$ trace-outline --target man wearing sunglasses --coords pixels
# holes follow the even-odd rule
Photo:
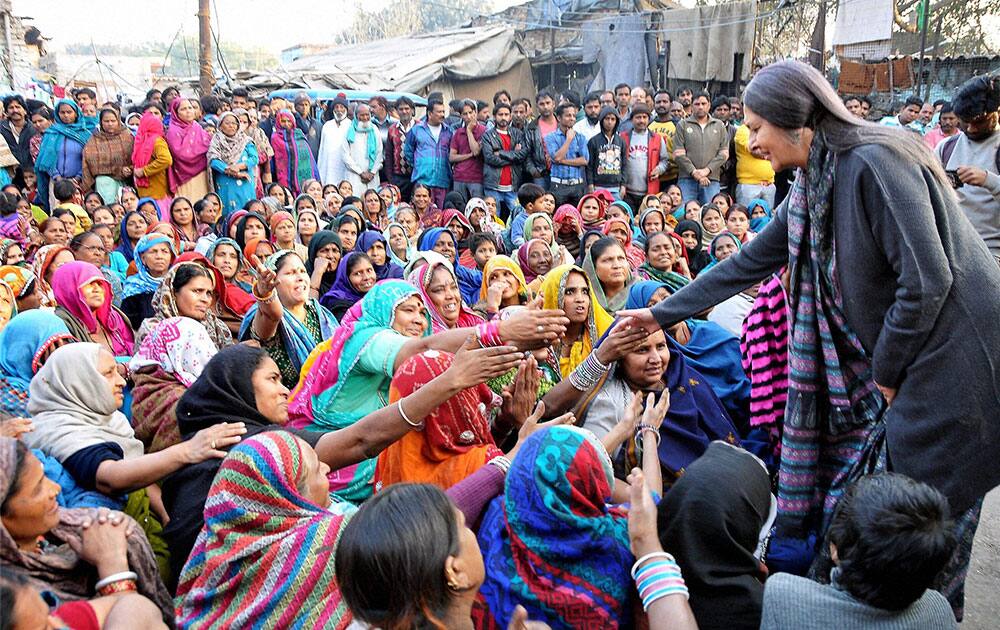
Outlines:
[[[961,207],[1000,265],[1000,122],[1000,77],[981,76],[969,80],[957,89],[951,105],[959,120],[963,133],[939,143],[936,150],[955,188]]]

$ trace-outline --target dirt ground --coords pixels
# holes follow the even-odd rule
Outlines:
[[[995,630],[1000,627],[1000,487],[987,495],[983,508],[979,527],[976,535],[966,587],[966,598],[965,617],[961,627],[965,630]]]

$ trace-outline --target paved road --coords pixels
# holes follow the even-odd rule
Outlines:
[[[980,524],[976,535],[966,587],[966,609],[962,630],[995,630],[1000,627],[1000,487],[988,494],[984,503]]]

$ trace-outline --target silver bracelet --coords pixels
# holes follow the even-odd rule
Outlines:
[[[510,468],[512,464],[511,460],[505,456],[500,455],[493,458],[487,463],[495,466],[501,470],[505,475],[508,473]]]
[[[595,386],[611,369],[611,365],[603,365],[596,357],[596,350],[591,352],[569,376],[570,383],[576,389],[580,391],[587,391]]]
[[[634,441],[637,451],[642,449],[640,442],[641,435],[645,432],[652,432],[656,442],[656,447],[660,445],[661,437],[659,431],[647,425],[639,428],[634,437]]]
[[[405,412],[403,406],[403,399],[400,399],[397,403],[397,408],[404,421],[412,427],[417,430],[423,429],[424,424],[422,420],[420,423],[415,423],[411,421]]]
[[[127,580],[138,581],[138,576],[135,572],[129,571],[125,571],[110,575],[97,582],[95,586],[95,590],[99,590],[113,583]]]

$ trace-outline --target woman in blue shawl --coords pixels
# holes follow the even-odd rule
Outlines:
[[[38,180],[38,190],[42,191],[38,198],[47,212],[51,206],[51,183],[58,177],[81,179],[83,166],[82,156],[84,147],[91,136],[91,129],[86,122],[81,109],[72,99],[61,99],[56,103],[54,121],[44,133],[35,162],[35,170]]]
[[[477,269],[471,269],[458,264],[458,256],[457,241],[449,229],[438,227],[426,229],[421,235],[417,247],[417,251],[434,251],[440,253],[452,264],[459,283],[459,288],[464,302],[470,306],[476,304],[480,297],[482,281],[482,272]]]
[[[13,317],[0,333],[0,411],[15,417],[30,418],[27,408],[30,382],[45,356],[57,347],[74,341],[65,323],[50,310],[32,309]]]
[[[753,233],[759,233],[770,221],[772,217],[772,208],[766,200],[758,198],[751,201],[747,207],[751,217],[749,228]]]
[[[309,275],[303,262],[295,252],[284,250],[272,255],[262,263],[252,256],[251,263],[258,264],[258,279],[252,293],[257,300],[244,317],[239,336],[240,340],[255,339],[279,367],[284,385],[291,390],[297,384],[301,367],[317,344],[330,337],[338,325],[336,318],[315,299],[309,297]]]
[[[138,242],[145,234],[149,226],[148,222],[145,217],[136,210],[125,214],[120,223],[119,240],[119,244],[115,251],[119,252],[123,256],[127,262],[131,263],[134,259],[134,249]],[[132,220],[133,230],[129,230],[129,221]]]
[[[153,232],[142,237],[134,248],[134,262],[137,272],[127,278],[123,286],[121,309],[128,317],[133,330],[138,330],[144,320],[154,316],[155,312],[152,303],[152,298],[177,255],[174,240],[162,234]],[[163,258],[164,248],[169,258]],[[144,258],[148,254],[150,258]]]
[[[389,279],[403,279],[403,267],[391,261],[389,255],[389,246],[385,237],[379,232],[372,230],[367,230],[361,234],[355,247],[357,251],[366,253],[371,260],[378,281]]]
[[[750,381],[742,366],[742,357],[739,339],[717,323],[698,319],[688,319],[677,324],[668,331],[685,357],[688,365],[706,378],[736,427],[745,431],[749,425]],[[630,288],[626,309],[633,309],[649,307],[674,293],[667,285],[654,281],[642,281]]]
[[[722,232],[713,238],[708,249],[710,261],[701,272],[707,272],[714,267],[723,261],[725,258],[719,259],[717,249],[721,242],[728,240],[735,244],[735,251],[739,251],[742,247],[740,239],[730,232]]]

